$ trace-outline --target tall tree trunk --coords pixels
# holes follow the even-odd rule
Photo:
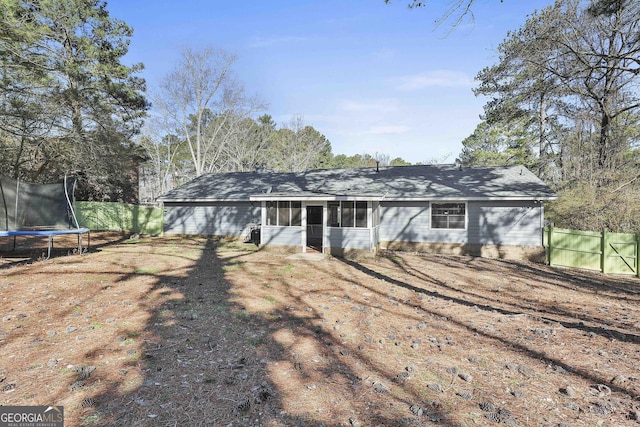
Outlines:
[[[598,165],[601,170],[607,169],[608,165],[610,145],[609,141],[610,123],[610,119],[607,113],[603,111],[601,118],[600,124],[599,143],[599,148]]]
[[[540,96],[538,119],[539,131],[539,156],[537,174],[541,179],[545,179],[546,171],[548,169],[547,136],[546,130],[547,124],[546,99],[544,91]]]

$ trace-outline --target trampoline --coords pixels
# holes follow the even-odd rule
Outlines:
[[[16,251],[16,237],[23,236],[46,237],[48,240],[46,260],[50,258],[53,246],[53,240],[55,236],[77,234],[78,254],[84,253],[83,241],[83,235],[87,234],[87,250],[90,246],[90,229],[79,226],[73,207],[76,179],[72,177],[65,176],[62,182],[50,184],[36,184],[0,176],[0,237],[13,237],[13,250]]]

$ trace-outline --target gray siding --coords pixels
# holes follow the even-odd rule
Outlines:
[[[328,227],[329,240],[328,245],[331,248],[355,249],[364,250],[368,250],[372,249],[371,241],[371,230],[367,228],[350,228]]]
[[[469,243],[490,244],[500,244],[534,246],[542,246],[542,204],[533,202],[523,201],[521,202],[473,202],[468,204],[468,221]]]
[[[430,223],[429,216],[429,202],[382,202],[380,205],[380,241],[422,242],[431,241]]]
[[[185,204],[165,203],[164,232],[168,234],[193,234],[227,236],[241,236],[247,224],[260,222],[260,206],[255,206],[250,202],[220,202]]]
[[[430,210],[428,202],[382,202],[381,207],[380,241],[444,243],[498,244],[536,246],[541,246],[542,204],[531,201],[489,201],[485,202],[467,202],[467,230],[448,230],[430,229]]]
[[[467,202],[467,230],[430,230],[430,206],[428,202],[384,202],[380,204],[380,225],[373,240],[396,242],[459,243],[507,245],[541,246],[543,205],[530,201],[493,201],[489,202]],[[260,223],[260,207],[248,202],[213,202],[188,204],[165,203],[165,219],[164,232],[168,234],[191,234],[233,236],[241,236],[248,223]],[[328,228],[329,247],[351,249],[372,249],[370,230],[358,228]],[[270,227],[262,226],[262,244],[293,246],[301,246],[301,227]]]
[[[302,227],[292,226],[283,227],[275,226],[261,226],[261,244],[266,245],[296,246],[301,247],[302,243]]]

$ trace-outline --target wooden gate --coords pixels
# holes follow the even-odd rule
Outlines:
[[[618,233],[612,233],[607,231],[597,232],[564,229],[551,226],[545,228],[543,239],[547,252],[547,261],[549,265],[574,267],[587,269],[598,270],[604,273],[623,274],[632,274],[640,277],[640,234]]]

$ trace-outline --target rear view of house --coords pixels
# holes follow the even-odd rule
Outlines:
[[[543,202],[555,199],[555,193],[524,166],[462,168],[452,165],[426,165],[374,168],[316,170],[299,173],[278,173],[262,171],[203,175],[159,198],[165,205],[165,233],[229,236],[242,236],[259,229],[259,245],[286,246],[304,252],[311,248],[330,254],[342,254],[349,251],[374,251],[381,249],[428,251],[460,254],[465,253],[498,257],[521,257],[542,253]]]

